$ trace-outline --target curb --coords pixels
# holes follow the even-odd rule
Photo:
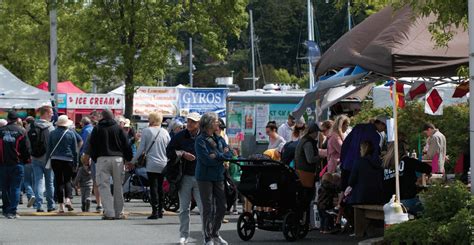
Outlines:
[[[60,213],[56,212],[19,212],[17,213],[21,216],[28,216],[49,217],[60,217],[64,216],[81,217],[86,217],[88,216],[93,217],[100,216],[104,215],[102,213],[94,212],[68,212]],[[148,216],[152,213],[148,212],[139,212],[133,211],[135,212],[125,212],[125,215],[130,216]],[[177,216],[178,214],[173,212],[165,211],[164,211],[163,215],[166,216]]]

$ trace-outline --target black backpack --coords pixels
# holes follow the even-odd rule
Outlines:
[[[39,157],[43,156],[46,152],[46,141],[45,136],[43,131],[49,129],[46,127],[47,128],[42,128],[38,127],[35,123],[31,123],[30,128],[28,132],[28,136],[31,146],[31,155],[34,157]]]

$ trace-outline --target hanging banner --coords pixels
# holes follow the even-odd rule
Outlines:
[[[255,107],[255,114],[256,142],[259,143],[267,143],[269,142],[268,137],[266,134],[266,124],[268,123],[269,119],[269,115],[270,105],[268,104],[256,104]]]
[[[242,107],[243,107],[243,120],[242,125],[244,125],[244,133],[248,135],[254,135],[255,133],[255,108],[254,104],[249,103],[245,103]]]
[[[227,120],[227,125],[226,132],[229,137],[232,137],[238,135],[242,130],[242,104],[238,102],[234,102],[236,103],[229,103],[228,113]]]
[[[228,89],[223,89],[219,88],[215,89],[187,88],[179,88],[178,106],[181,110],[186,109],[190,112],[197,112],[201,114],[208,112],[213,112],[217,113],[221,117],[226,117],[226,101]]]
[[[296,105],[294,104],[270,104],[269,113],[269,121],[275,121],[277,124],[279,126],[285,123],[288,119],[288,115],[295,109]]]
[[[152,112],[161,112],[165,116],[172,117],[176,116],[178,111],[176,104],[178,95],[176,88],[168,87],[149,87],[143,86],[138,88],[134,95],[134,99],[133,103],[134,109],[133,114],[146,117]]]
[[[123,96],[119,95],[103,94],[94,94],[84,93],[82,94],[58,94],[58,108],[77,109],[124,109],[124,101]]]

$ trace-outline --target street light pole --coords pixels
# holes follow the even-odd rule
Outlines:
[[[474,89],[474,0],[468,0],[468,11],[469,31],[468,29],[469,37],[469,87]],[[472,89],[469,96],[469,107],[470,123],[469,127],[470,147],[470,158],[471,180],[471,193],[474,194],[474,173],[473,175],[474,167],[474,92]]]
[[[57,59],[57,18],[56,1],[52,1],[51,3],[49,15],[50,15],[50,59],[49,64],[50,68],[49,91],[54,94],[56,101],[57,95],[56,97],[57,87],[58,78]]]
[[[253,90],[257,89],[256,88],[256,82],[255,69],[255,65],[254,40],[254,34],[253,19],[253,15],[252,10],[249,10],[250,20],[250,25],[251,43],[251,48],[252,66],[252,82]]]
[[[190,87],[193,87],[193,63],[192,42],[192,37],[190,37],[189,40],[189,75]]]

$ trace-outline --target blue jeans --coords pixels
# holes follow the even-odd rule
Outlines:
[[[401,202],[407,209],[408,213],[416,216],[423,211],[423,207],[421,202],[418,197],[415,197],[411,199],[405,199],[401,200]]]
[[[13,165],[6,165],[2,164],[0,167],[0,185],[2,192],[2,200],[3,204],[2,209],[4,215],[11,214],[16,214],[20,198],[21,186],[22,179],[24,175],[24,169],[23,165],[19,164]]]
[[[25,164],[24,166],[24,170],[23,187],[28,199],[29,199],[33,196],[35,196],[33,189],[33,168],[31,164]]]
[[[42,207],[44,197],[43,193],[47,194],[46,195],[47,205],[47,209],[52,209],[55,207],[54,196],[54,174],[52,169],[46,169],[42,162],[35,160],[32,161],[34,179],[34,183],[33,188],[35,195],[36,200],[34,206],[37,209],[41,209]]]
[[[190,209],[191,203],[193,196],[199,209],[202,222],[202,204],[199,191],[198,184],[194,176],[183,175],[180,185],[180,189],[178,191],[180,206],[179,212],[180,228],[180,237],[190,238],[189,237],[190,213]]]

